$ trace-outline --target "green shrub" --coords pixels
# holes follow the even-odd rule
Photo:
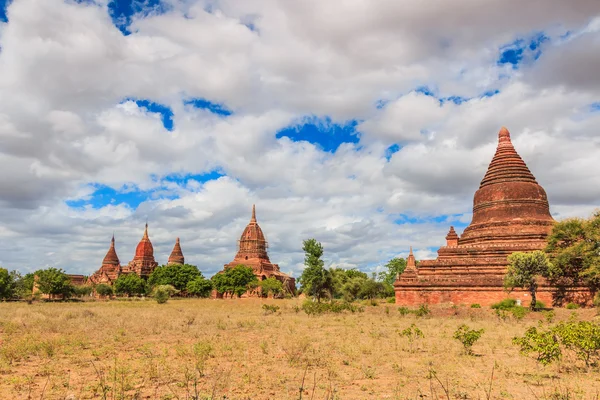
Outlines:
[[[110,286],[106,284],[99,284],[95,286],[96,293],[101,296],[112,296],[113,294],[113,288]]]
[[[588,367],[591,365],[596,365],[600,357],[600,325],[594,323],[589,321],[571,321],[559,324],[554,330],[560,339],[561,343],[568,349],[574,351],[578,358],[584,361]]]
[[[419,317],[423,317],[429,315],[431,312],[427,304],[421,304],[418,309],[414,312],[415,316]]]
[[[543,330],[532,327],[525,332],[524,337],[514,337],[512,340],[513,344],[519,345],[521,354],[527,355],[531,353],[535,353],[537,362],[543,365],[547,365],[560,359],[562,355],[558,336],[553,329]]]
[[[595,307],[600,307],[600,290],[595,296],[593,300],[593,303]]]
[[[172,285],[159,285],[154,288],[153,293],[153,297],[156,299],[157,303],[162,304],[166,303],[171,296],[179,292],[177,291],[179,290],[175,289]]]
[[[401,316],[405,316],[411,313],[411,310],[409,308],[401,306],[402,307],[398,307],[398,310]]]
[[[567,309],[578,309],[580,306],[578,304],[574,303],[570,302],[572,303],[568,303],[566,306]]]
[[[387,299],[386,297],[386,302],[390,304],[394,304],[395,302],[395,297],[388,297]]]
[[[470,307],[473,308],[481,308],[481,305],[477,303],[474,303],[473,305],[472,303]]]
[[[512,315],[515,319],[520,320],[522,319],[528,314],[529,310],[528,308],[520,306],[516,306],[514,307],[513,307],[508,310]]]
[[[275,305],[263,304],[262,307],[263,310],[265,315],[276,313],[280,308],[279,306]]]
[[[516,306],[517,302],[515,299],[508,298],[496,303],[492,304],[491,308],[493,309],[500,310],[508,310],[511,308]]]
[[[461,342],[464,348],[466,354],[472,354],[472,347],[480,338],[484,332],[484,329],[476,330],[470,329],[466,324],[462,324],[453,334],[453,338]]]
[[[319,302],[314,302],[310,300],[306,300],[302,305],[302,310],[308,315],[317,315],[325,313],[340,313],[344,311],[349,311],[353,313],[358,312],[364,312],[364,307],[356,305],[351,303],[338,301],[332,301],[331,303]]]
[[[546,304],[538,300],[536,300],[535,306],[535,310],[542,310],[546,308]]]
[[[400,332],[400,336],[405,337],[408,339],[410,347],[410,351],[413,352],[413,342],[417,339],[425,337],[423,333],[414,323],[409,327]]]

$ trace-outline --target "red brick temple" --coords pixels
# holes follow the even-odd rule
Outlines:
[[[168,259],[167,265],[182,265],[186,262],[185,261],[180,244],[180,239],[176,237],[176,242],[172,251]]]
[[[121,265],[115,249],[115,239],[113,234],[110,247],[106,255],[103,260],[101,267],[93,274],[89,277],[87,282],[93,284],[105,284],[112,285],[117,278],[122,274],[135,273],[142,278],[146,279],[158,265],[154,258],[153,247],[148,235],[148,224],[146,224],[143,236],[137,246],[134,258],[125,266]],[[182,265],[184,260],[178,237],[174,249],[170,259],[181,261]]]
[[[526,252],[543,249],[554,222],[549,210],[547,196],[515,149],[511,141],[509,131],[503,127],[499,132],[497,150],[479,187],[474,196],[472,221],[460,237],[451,226],[446,239],[446,245],[439,248],[437,260],[422,260],[416,268],[411,250],[412,263],[394,283],[396,303],[406,305],[446,303],[457,303],[489,305],[508,297],[519,299],[527,306],[531,299],[526,291],[516,290],[508,294],[503,287],[503,280],[507,265],[507,256],[514,252]],[[553,303],[553,288],[544,283],[539,288],[538,299],[549,305]]]
[[[234,267],[238,265],[244,265],[252,268],[258,279],[262,280],[273,277],[282,282],[285,290],[291,293],[295,293],[295,278],[281,272],[278,265],[271,263],[267,252],[268,244],[262,230],[257,222],[255,206],[253,204],[251,220],[244,230],[238,242],[238,251],[233,261],[224,266],[225,269]]]

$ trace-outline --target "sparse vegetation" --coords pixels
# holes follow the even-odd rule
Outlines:
[[[453,338],[459,341],[463,345],[465,353],[470,355],[473,354],[472,350],[472,346],[479,340],[484,332],[484,329],[475,330],[470,328],[468,325],[464,324],[459,326],[457,330],[453,333]]]

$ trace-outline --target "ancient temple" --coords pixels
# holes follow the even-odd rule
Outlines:
[[[185,260],[180,245],[180,239],[176,237],[176,242],[172,251],[168,259],[167,265],[183,265]]]
[[[98,284],[102,283],[111,285],[119,276],[122,272],[120,262],[115,249],[115,239],[113,234],[110,247],[106,255],[103,260],[102,264],[99,270],[98,270],[88,278],[89,283],[94,284]]]
[[[137,245],[135,255],[132,261],[128,264],[125,272],[133,272],[146,279],[158,265],[154,258],[153,247],[148,235],[148,225],[146,222],[144,233],[142,239]]]
[[[278,265],[271,263],[267,252],[268,244],[262,231],[257,222],[255,206],[253,204],[251,220],[244,230],[238,243],[238,251],[233,261],[225,265],[225,269],[241,265],[251,267],[259,280],[263,280],[272,277],[276,278],[283,283],[284,289],[291,293],[295,293],[295,278],[281,272]]]
[[[446,239],[446,245],[439,248],[437,260],[422,260],[417,268],[407,268],[394,284],[397,304],[412,305],[426,303],[432,304],[445,302],[487,305],[500,301],[508,296],[503,287],[503,280],[507,265],[507,256],[514,252],[525,252],[543,249],[554,222],[549,210],[549,205],[546,194],[515,149],[511,141],[509,131],[503,127],[499,132],[497,150],[479,187],[474,196],[472,221],[460,237],[451,226]],[[552,288],[542,283],[537,299],[552,305]],[[529,304],[527,291],[517,290],[511,293],[510,297],[522,300],[524,304]]]

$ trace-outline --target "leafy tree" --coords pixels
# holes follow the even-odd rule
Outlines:
[[[274,296],[283,293],[283,286],[282,282],[273,277],[270,277],[259,282],[259,286],[261,287],[261,291],[263,296],[268,296],[271,292]]]
[[[0,267],[0,299],[8,299],[14,297],[15,293],[16,286],[15,275],[11,273],[6,269]]]
[[[600,288],[600,210],[588,219],[573,218],[562,221],[555,224],[551,233],[548,238],[548,243],[545,249],[549,256],[552,264],[548,276],[549,280],[561,289],[573,285],[585,284],[594,289]]]
[[[334,286],[333,277],[331,271],[324,268],[324,263],[321,258],[323,254],[323,248],[321,244],[314,239],[303,240],[303,249],[305,253],[305,268],[298,280],[302,287],[304,293],[315,298],[320,302],[321,298],[328,296],[332,298]]]
[[[95,286],[95,290],[98,295],[103,296],[112,296],[114,292],[112,287],[106,284],[99,284]]]
[[[186,284],[186,289],[187,293],[193,296],[202,297],[204,298],[209,297],[213,288],[213,281],[206,279],[201,275],[193,280],[189,281],[187,285]]]
[[[167,302],[169,298],[178,292],[177,288],[176,290],[172,285],[156,285],[158,286],[154,287],[153,294],[154,297],[159,304],[163,304]]]
[[[130,296],[141,295],[146,293],[146,282],[140,277],[136,273],[121,274],[114,283],[114,290],[117,295],[126,295]]]
[[[47,294],[51,296],[60,295],[67,299],[73,292],[73,287],[68,276],[62,269],[53,268],[49,268],[44,270],[39,270],[34,274],[38,276],[37,285],[41,293]]]
[[[574,351],[578,358],[584,361],[587,367],[596,363],[600,358],[600,325],[590,321],[570,321],[560,323],[554,330],[560,338],[562,344],[568,349]]]
[[[393,285],[398,275],[403,273],[406,267],[406,261],[404,258],[400,258],[396,257],[388,261],[385,266],[386,270],[380,272],[378,276],[379,280],[389,285]]]
[[[202,274],[196,266],[187,264],[181,265],[174,264],[176,265],[165,265],[155,268],[148,279],[148,283],[150,286],[163,285],[171,285],[178,290],[182,291],[186,290],[188,283],[202,276]]]
[[[32,294],[34,283],[34,273],[28,273],[22,276],[14,271],[18,277],[16,280],[16,295],[21,298],[29,298]]]
[[[89,285],[76,285],[78,286],[73,286],[73,291],[74,295],[78,297],[89,296],[92,292],[93,288]]]
[[[240,297],[251,288],[250,287],[257,283],[258,281],[252,269],[252,268],[242,265],[238,265],[232,268],[228,268],[222,272],[214,275],[211,279],[215,288],[220,293],[232,295],[236,295]]]
[[[544,330],[540,328],[539,330],[535,327],[530,327],[525,333],[523,337],[514,337],[512,340],[513,344],[519,345],[521,354],[526,355],[533,353],[537,354],[536,359],[541,365],[547,365],[560,359],[562,355],[558,336],[554,329]]]
[[[504,286],[511,290],[517,287],[526,289],[530,292],[531,300],[530,309],[535,311],[536,305],[536,294],[538,286],[537,281],[538,277],[547,276],[550,266],[549,261],[545,253],[541,251],[535,251],[530,253],[516,252],[507,257],[509,264],[507,273],[504,279]]]

